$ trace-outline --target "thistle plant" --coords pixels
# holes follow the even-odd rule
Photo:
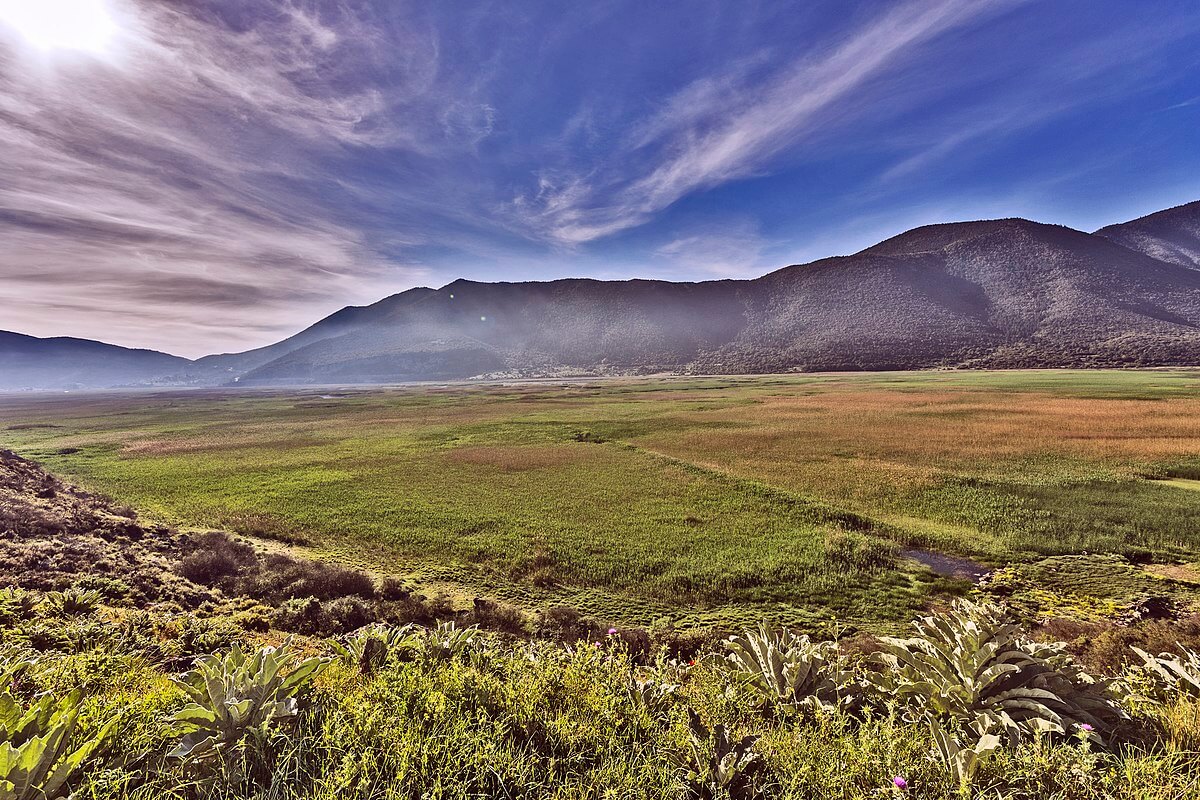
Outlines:
[[[404,651],[414,649],[417,645],[413,625],[395,626],[377,624],[364,627],[352,633],[341,642],[334,640],[330,642],[331,647],[343,660],[356,664],[363,675],[367,677],[386,664],[389,659]]]
[[[114,717],[94,732],[82,732],[78,724],[83,694],[77,689],[59,700],[47,694],[38,697],[27,708],[11,693],[11,682],[17,670],[11,670],[0,678],[0,766],[0,800],[56,800],[67,796],[67,784],[110,737],[118,719]]]
[[[930,722],[931,732],[936,752],[948,770],[954,782],[965,795],[972,785],[982,761],[985,757],[1001,747],[1001,739],[996,735],[991,733],[958,735],[941,724],[935,717]]]
[[[471,626],[464,628],[460,628],[452,621],[438,623],[435,628],[427,629],[423,637],[424,653],[428,659],[447,661],[466,652],[475,644],[480,632],[477,626]]]
[[[208,656],[198,661],[194,669],[172,680],[188,694],[190,702],[172,718],[182,739],[169,755],[185,762],[204,765],[217,762],[227,769],[233,769],[232,751],[245,747],[256,753],[263,753],[272,732],[281,724],[294,719],[299,711],[299,696],[326,665],[328,659],[314,658],[300,660],[293,655],[288,644],[279,648],[265,647],[249,656],[236,644],[227,654]]]
[[[653,678],[639,678],[635,677],[631,680],[630,693],[635,703],[644,709],[652,720],[660,720],[667,716],[678,695],[679,686],[675,684],[669,684]]]
[[[16,621],[27,620],[33,617],[41,601],[36,594],[22,588],[10,586],[0,590],[0,623],[10,623]]]
[[[95,611],[102,598],[98,591],[80,589],[76,587],[71,587],[61,591],[53,591],[46,594],[41,607],[51,615],[61,617],[75,617],[89,615]]]

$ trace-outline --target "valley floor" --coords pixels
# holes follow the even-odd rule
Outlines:
[[[1163,595],[1183,611],[1196,601],[1200,550],[1200,371],[1194,370],[885,373],[553,382],[372,388],[113,393],[0,397],[0,443],[168,523],[186,528],[221,528],[307,546],[306,552],[379,573],[404,576],[461,604],[480,594],[530,609],[569,605],[588,615],[632,625],[728,629],[762,617],[816,632],[853,627],[892,630],[935,597],[969,590],[965,574],[938,575],[919,551],[946,554],[1000,570],[988,580],[1034,615],[1115,618],[1148,597]]]

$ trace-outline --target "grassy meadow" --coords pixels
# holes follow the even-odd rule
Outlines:
[[[970,558],[1012,576],[1033,575],[1050,601],[1092,611],[1117,608],[1128,597],[1169,591],[1190,604],[1200,551],[1200,370],[899,373],[617,380],[379,388],[114,392],[0,397],[0,444],[156,518],[186,528],[220,527],[276,540],[302,541],[311,552],[381,573],[398,575],[465,601],[478,593],[529,607],[570,605],[595,616],[634,625],[731,626],[765,618],[814,631],[847,624],[885,629],[907,620],[935,594],[965,591],[965,581],[936,575],[905,553],[914,548]]]

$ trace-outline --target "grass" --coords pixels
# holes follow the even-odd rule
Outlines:
[[[664,658],[649,662],[633,657],[616,635],[582,647],[481,636],[459,654],[443,659],[399,648],[367,673],[353,659],[335,658],[299,696],[295,712],[225,745],[225,759],[182,761],[170,755],[187,729],[172,724],[187,702],[168,664],[240,643],[249,652],[280,637],[240,632],[226,620],[109,608],[90,616],[66,620],[46,614],[2,628],[9,639],[0,650],[0,670],[19,668],[13,690],[23,707],[42,695],[61,698],[79,689],[83,705],[76,745],[116,719],[111,739],[70,778],[71,797],[126,799],[277,798],[281,800],[440,798],[626,798],[772,800],[887,798],[1037,800],[1168,800],[1194,796],[1199,785],[1200,703],[1182,691],[1156,701],[1117,688],[1110,701],[1132,718],[1105,717],[1110,725],[1089,738],[1072,723],[1065,732],[1021,738],[1004,732],[1004,745],[984,755],[968,786],[960,784],[934,744],[926,705],[888,700],[880,663],[845,652],[836,669],[861,701],[814,710],[767,702],[752,684],[719,668],[714,654],[699,655],[690,664]],[[691,711],[706,730],[725,725],[736,740],[749,736],[754,771],[733,791],[686,791],[684,780],[711,781],[714,739],[688,722]],[[305,656],[332,656],[328,643],[300,637],[290,644]],[[1134,687],[1149,688],[1145,674],[1132,668],[1121,673]],[[944,718],[939,722],[968,743],[979,737]],[[259,683],[229,682],[240,698]],[[638,685],[667,691],[646,695]]]
[[[570,604],[590,614],[631,624],[730,625],[766,617],[812,630],[835,616],[855,624],[885,627],[907,618],[934,593],[963,587],[894,554],[900,547],[928,548],[1004,565],[1080,553],[1110,553],[1140,560],[1191,562],[1200,553],[1200,370],[886,373],[361,389],[110,393],[0,397],[0,443],[174,525],[229,528],[291,541],[306,541],[324,555],[372,569],[405,574],[465,597],[478,592],[529,605]]]

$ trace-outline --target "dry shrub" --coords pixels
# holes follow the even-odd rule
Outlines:
[[[470,623],[478,625],[483,628],[499,631],[516,635],[523,635],[528,633],[529,620],[524,612],[513,606],[495,601],[476,597],[473,602],[474,606],[470,616]]]
[[[351,596],[370,599],[375,595],[374,583],[367,574],[340,565],[317,561],[297,559],[283,554],[260,555],[252,547],[221,532],[211,532],[196,538],[193,551],[180,561],[176,569],[180,575],[202,585],[218,588],[227,593],[249,597],[275,604],[291,599],[311,597],[321,601]]]
[[[1067,619],[1051,619],[1035,631],[1038,639],[1066,642],[1079,661],[1101,674],[1115,674],[1129,664],[1140,663],[1140,659],[1130,648],[1135,646],[1152,653],[1177,652],[1179,644],[1194,649],[1200,648],[1200,615],[1194,615],[1177,620],[1150,620],[1126,626],[1111,622],[1084,622]]]

